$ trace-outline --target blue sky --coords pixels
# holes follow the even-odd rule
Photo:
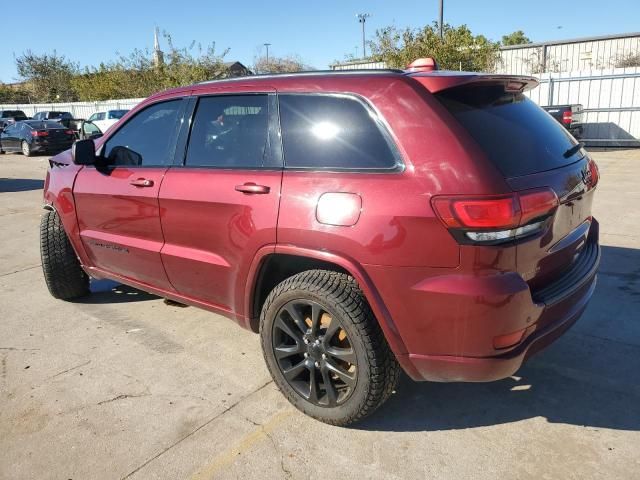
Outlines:
[[[38,53],[56,51],[83,65],[93,65],[116,58],[116,52],[127,53],[134,49],[152,46],[154,25],[172,34],[176,46],[187,46],[192,40],[206,44],[215,41],[219,51],[231,48],[226,60],[237,60],[250,65],[264,42],[271,42],[270,53],[274,55],[299,54],[307,64],[324,69],[334,60],[344,58],[346,53],[361,54],[360,27],[355,17],[357,12],[367,12],[372,15],[367,24],[368,37],[378,28],[389,25],[418,27],[432,21],[438,16],[438,0],[324,0],[312,2],[301,0],[268,1],[252,0],[199,1],[131,0],[110,0],[97,2],[93,12],[86,3],[79,8],[71,2],[60,4],[30,0],[26,18],[16,6],[15,16],[11,14],[10,2],[3,6],[0,49],[0,81],[11,82],[17,80],[13,56],[29,48]],[[474,33],[498,40],[503,34],[522,29],[534,42],[584,36],[640,31],[640,0],[579,0],[541,0],[523,3],[510,0],[445,0],[445,21],[457,25],[466,23]]]

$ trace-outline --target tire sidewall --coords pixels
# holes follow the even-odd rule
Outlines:
[[[366,347],[359,330],[349,317],[342,312],[339,306],[334,306],[332,301],[322,294],[300,288],[294,288],[276,296],[263,314],[260,333],[263,352],[265,360],[275,382],[283,393],[295,407],[307,414],[325,421],[339,423],[358,414],[367,398],[371,372]],[[356,354],[357,364],[357,370],[356,387],[346,402],[335,407],[324,407],[312,404],[296,392],[289,384],[282,373],[273,352],[273,327],[276,316],[283,306],[294,300],[311,300],[321,305],[331,316],[340,318],[343,327]]]

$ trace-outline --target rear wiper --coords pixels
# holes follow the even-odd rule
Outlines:
[[[575,154],[576,153],[585,146],[581,143],[577,143],[577,144],[570,148],[566,151],[563,153],[564,158],[568,158]]]

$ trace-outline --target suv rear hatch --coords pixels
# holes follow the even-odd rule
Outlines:
[[[548,193],[551,188],[558,199],[551,208],[547,209],[545,217],[527,219],[528,226],[541,219],[541,228],[530,235],[510,240],[516,242],[517,271],[529,283],[535,300],[537,292],[543,292],[585,261],[580,259],[582,251],[590,257],[598,249],[589,247],[589,241],[595,245],[597,233],[593,227],[591,215],[593,192],[598,176],[597,167],[578,143],[561,125],[523,94],[524,90],[534,87],[538,83],[530,77],[467,75],[458,76],[452,71],[448,83],[437,77],[437,84],[427,76],[416,78],[434,93],[439,101],[476,142],[489,160],[501,173],[513,191],[518,192],[521,199],[530,191]],[[525,208],[521,201],[523,221]],[[541,294],[540,302],[547,303]]]

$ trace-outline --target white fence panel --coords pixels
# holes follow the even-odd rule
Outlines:
[[[528,92],[529,98],[543,106],[570,104],[582,104],[584,108],[583,122],[584,126],[582,140],[589,145],[604,146],[640,146],[640,67],[631,67],[556,73],[546,73],[539,75],[540,86],[532,91]]]
[[[127,110],[134,107],[144,99],[142,97],[137,99],[125,99],[91,102],[50,103],[34,104],[4,104],[0,105],[0,110],[22,110],[28,116],[33,116],[36,112],[45,111],[66,111],[71,113],[75,118],[82,119],[86,119],[92,114],[99,111],[125,109]]]

